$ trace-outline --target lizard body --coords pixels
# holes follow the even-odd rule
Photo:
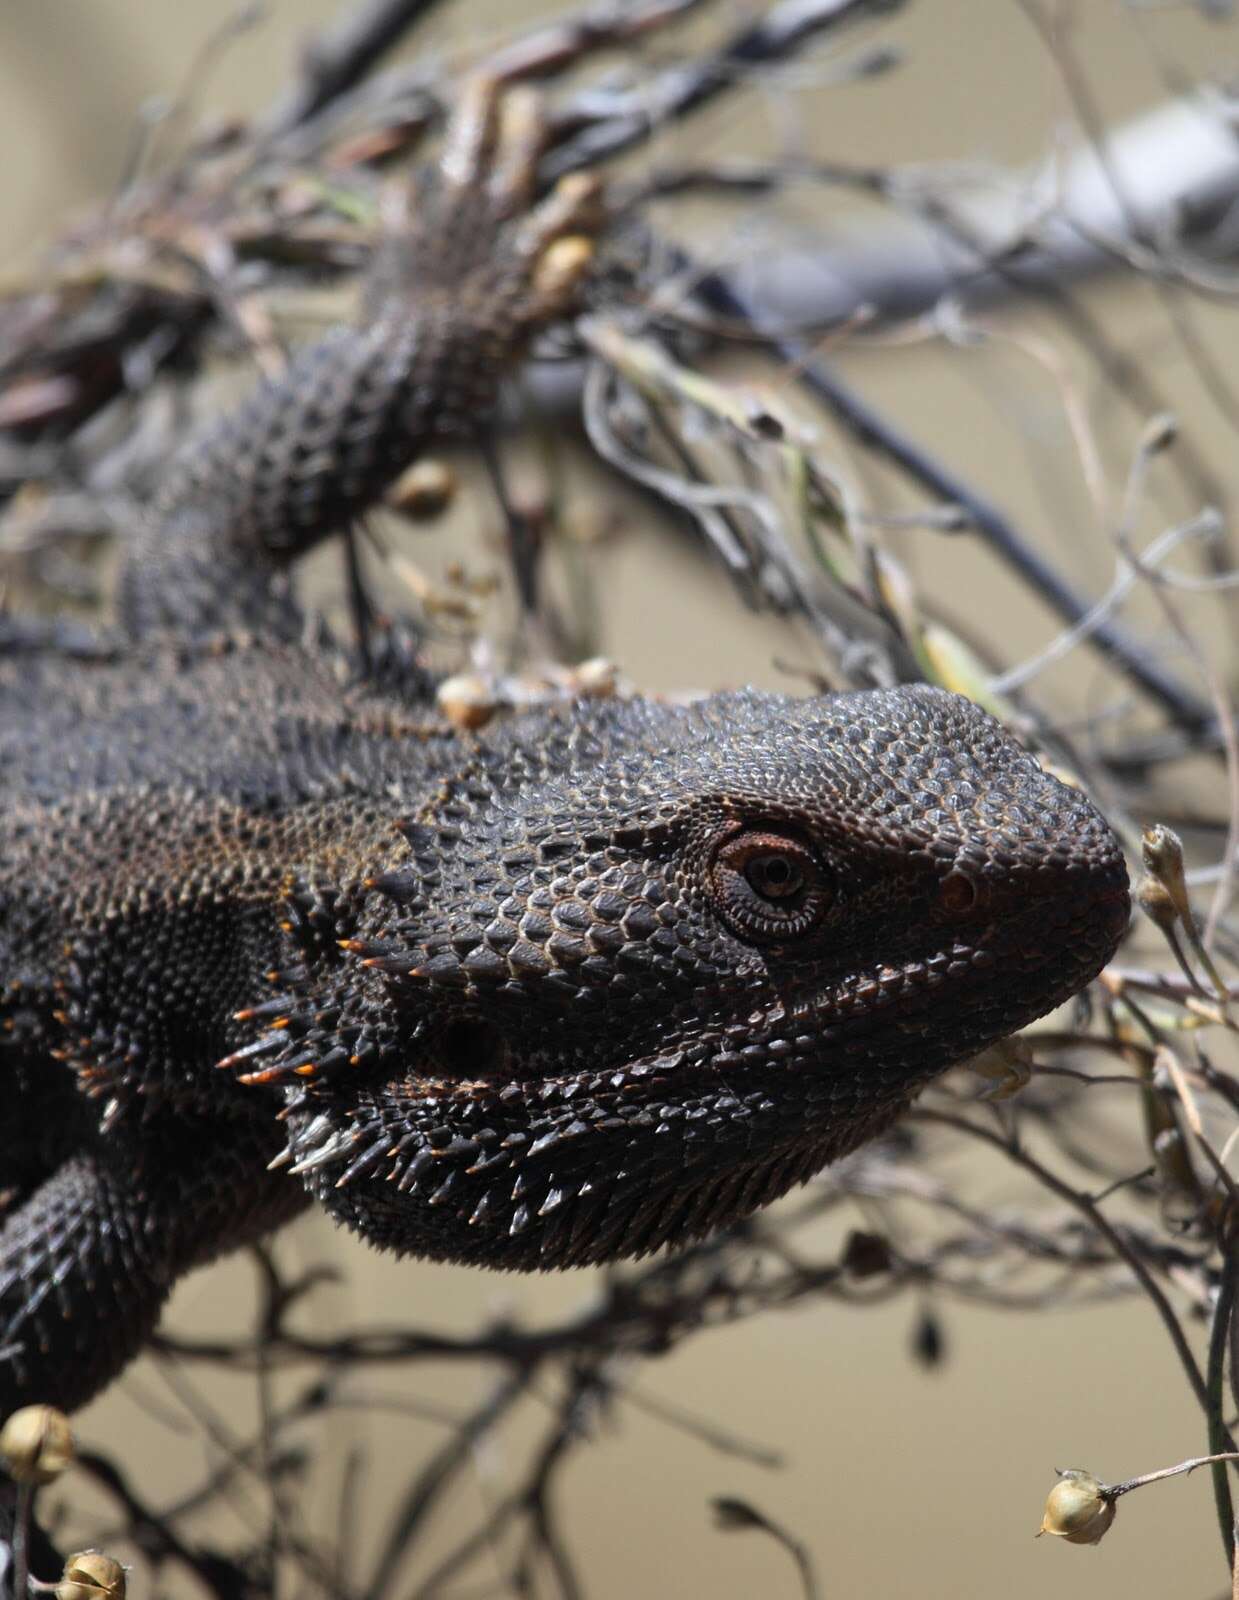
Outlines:
[[[1127,921],[1127,879],[1117,840],[1086,798],[1047,775],[997,723],[962,698],[922,686],[808,698],[739,692],[680,707],[641,699],[553,705],[477,735],[450,728],[399,661],[348,682],[342,649],[308,642],[284,575],[294,557],[362,511],[431,438],[474,421],[531,332],[571,311],[594,193],[577,184],[526,210],[523,169],[496,156],[493,95],[469,102],[449,134],[438,185],[417,230],[378,271],[363,323],[322,340],[168,473],[121,577],[119,630],[95,650],[15,628],[0,651],[0,1390],[0,1415],[27,1399],[81,1405],[136,1354],[180,1274],[284,1222],[312,1199],[379,1247],[520,1270],[611,1260],[691,1238],[752,1211],[883,1129],[929,1078],[1064,1001],[1105,964]]]

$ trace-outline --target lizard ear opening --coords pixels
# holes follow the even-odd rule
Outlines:
[[[436,1064],[445,1075],[461,1078],[501,1076],[507,1066],[509,1054],[507,1039],[494,1023],[477,1016],[459,1016],[448,1022],[436,1042],[433,1053]]]

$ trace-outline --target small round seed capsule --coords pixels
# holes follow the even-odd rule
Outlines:
[[[1173,932],[1179,922],[1179,914],[1173,897],[1167,886],[1160,880],[1152,876],[1141,877],[1137,887],[1136,899],[1141,909],[1159,929],[1164,932]]]
[[[493,687],[482,676],[475,674],[460,674],[449,678],[439,685],[436,696],[439,709],[454,726],[466,730],[479,728],[491,720],[501,707]]]
[[[1189,925],[1192,915],[1186,881],[1182,842],[1174,831],[1164,825],[1159,824],[1145,829],[1142,838],[1142,859],[1147,872],[1166,888],[1180,920]]]
[[[1107,1495],[1103,1486],[1091,1473],[1074,1469],[1060,1471],[1060,1479],[1048,1496],[1038,1537],[1045,1532],[1074,1544],[1096,1544],[1107,1532],[1116,1514],[1116,1503],[1112,1495]]]
[[[615,664],[605,658],[594,657],[580,663],[570,672],[568,681],[572,691],[586,698],[609,698],[615,695],[618,689],[619,673]]]
[[[577,287],[592,262],[595,248],[592,240],[582,235],[569,235],[555,240],[549,245],[535,269],[534,284],[536,291],[547,300],[558,301],[568,298]]]
[[[55,1600],[126,1600],[126,1572],[119,1562],[101,1552],[87,1551],[74,1554],[66,1561],[61,1579],[54,1589]]]
[[[446,462],[432,458],[427,458],[414,463],[395,482],[385,495],[385,504],[412,521],[425,521],[439,516],[453,500],[457,487],[456,476]]]
[[[841,1259],[842,1267],[855,1279],[862,1280],[890,1272],[893,1264],[889,1242],[881,1236],[867,1231],[853,1230],[846,1238]]]
[[[56,1479],[74,1460],[75,1442],[67,1417],[54,1407],[38,1404],[24,1407],[11,1414],[0,1430],[0,1458],[15,1482],[31,1485],[44,1485]]]

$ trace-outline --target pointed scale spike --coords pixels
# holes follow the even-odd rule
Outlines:
[[[441,1159],[460,1160],[466,1158],[471,1162],[480,1152],[480,1146],[474,1139],[456,1137],[450,1143],[436,1152]]]
[[[413,819],[395,821],[394,826],[415,854],[433,853],[437,840],[436,829]]]
[[[574,1258],[578,1258],[590,1244],[594,1227],[606,1208],[606,1199],[587,1183],[581,1186],[571,1213],[569,1232],[569,1250]]]
[[[239,1075],[238,1081],[248,1086],[266,1086],[286,1083],[292,1077],[310,1079],[316,1077],[318,1065],[313,1059],[304,1059],[294,1063],[279,1063],[251,1072]]]
[[[545,1261],[565,1265],[572,1261],[571,1246],[573,1211],[570,1207],[553,1213],[545,1221],[539,1237],[539,1253]]]
[[[365,887],[406,908],[419,898],[420,880],[416,874],[405,869],[396,869],[378,873],[364,880]]]
[[[389,1137],[385,1132],[382,1137],[375,1141],[353,1160],[336,1182],[335,1187],[341,1189],[347,1186],[352,1180],[369,1172],[388,1154],[390,1147]]]
[[[507,1150],[500,1150],[475,1161],[466,1171],[471,1176],[492,1173],[510,1167],[513,1157]]]
[[[320,1139],[332,1133],[333,1125],[331,1117],[324,1111],[318,1113],[301,1129],[294,1134],[293,1143],[299,1147],[307,1146],[318,1143]]]
[[[337,947],[349,953],[369,958],[380,958],[400,954],[401,946],[389,940],[349,937],[336,940]]]
[[[285,1104],[276,1115],[276,1121],[286,1122],[296,1113],[305,1109],[309,1102],[309,1092],[305,1087],[297,1086],[288,1092],[288,1097]]]
[[[351,1056],[349,1050],[342,1046],[338,1045],[333,1047],[324,1054],[318,1064],[318,1076],[329,1077],[343,1068],[351,1065]]]
[[[362,965],[367,968],[391,976],[422,977],[423,973],[420,969],[410,967],[410,956],[407,951],[401,954],[385,956],[371,956],[364,959]]]
[[[290,1169],[291,1173],[299,1175],[342,1159],[354,1148],[359,1136],[356,1130],[351,1127],[333,1134],[318,1148],[299,1160]]]
[[[289,1011],[296,1003],[292,994],[280,994],[267,1001],[233,1012],[233,1020],[239,1022],[253,1022],[281,1016]]]
[[[409,969],[408,975],[441,985],[453,987],[465,987],[469,979],[462,969],[459,958],[451,951],[444,951]]]
[[[434,1156],[431,1150],[422,1148],[395,1180],[398,1190],[404,1194],[418,1187],[422,1177],[434,1163]]]
[[[215,1063],[217,1069],[225,1070],[234,1068],[254,1059],[286,1048],[287,1040],[283,1032],[269,1032],[249,1044],[225,1056]]]

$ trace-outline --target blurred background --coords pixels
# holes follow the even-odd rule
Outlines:
[[[1118,1299],[1099,1309],[1004,1315],[954,1302],[932,1306],[942,1349],[925,1334],[926,1303],[909,1293],[862,1312],[813,1303],[698,1335],[635,1374],[634,1388],[654,1409],[622,1402],[587,1419],[594,1435],[558,1491],[585,1592],[592,1596],[795,1596],[799,1581],[786,1553],[767,1539],[713,1528],[710,1497],[739,1494],[788,1529],[811,1550],[825,1595],[1175,1596],[1225,1592],[1206,1475],[1173,1481],[1124,1502],[1116,1528],[1098,1551],[1033,1540],[1055,1467],[1084,1466],[1115,1480],[1204,1452],[1204,1432],[1162,1329],[1145,1299]],[[993,168],[1034,171],[1081,136],[1058,64],[1017,0],[920,0],[881,28],[899,64],[860,81],[834,70],[862,40],[767,74],[641,159],[787,152],[914,173],[925,163],[956,163],[982,196]],[[1086,407],[1118,478],[1143,420],[1107,396],[1053,317],[1022,304],[985,310],[983,335],[917,328],[905,337],[839,343],[838,361],[864,393],[1003,506],[1092,594],[1109,582],[1114,556],[1072,438],[1069,397]],[[125,171],[140,107],[177,92],[205,40],[234,10],[226,0],[9,0],[0,21],[0,147],[5,151],[0,273],[23,272],[74,210],[107,194]],[[603,608],[596,642],[643,689],[788,684],[782,664],[812,656],[778,619],[747,613],[717,570],[630,507],[622,533],[590,548]],[[461,1334],[500,1314],[524,1323],[560,1318],[594,1293],[587,1274],[526,1280],[381,1258],[311,1217],[277,1245],[293,1270],[326,1261],[339,1271],[302,1314],[312,1331],[406,1320]],[[303,1520],[330,1535],[345,1464],[363,1451],[366,1464],[344,1519],[345,1550],[366,1551],[403,1484],[446,1435],[431,1413],[475,1404],[491,1375],[459,1363],[357,1374],[355,1408],[333,1411],[325,1437],[306,1435],[324,1460]],[[1198,84],[1222,87],[1239,66],[1239,28],[1227,6],[1090,0],[1066,9],[1046,1],[1046,14],[1068,10],[1097,117],[1113,127]],[[1227,379],[1239,350],[1234,309],[1224,296],[1193,306],[1188,340],[1154,283],[1098,277],[1082,293],[1111,340],[1142,363],[1224,489],[1229,489],[1237,443],[1224,382],[1210,385],[1192,345]],[[108,1447],[147,1494],[171,1501],[228,1447],[225,1427],[242,1427],[255,1402],[252,1380],[212,1379],[213,1428],[194,1426],[162,1368],[146,1360],[80,1419],[81,1437]],[[918,529],[891,536],[902,560],[965,633],[1010,662],[1043,648],[1058,626],[972,539]],[[886,224],[874,210],[807,188],[782,199],[681,207],[674,222],[707,258],[738,262],[773,251],[835,248]],[[309,36],[336,13],[335,0],[269,0],[256,24],[231,42],[195,97],[203,112],[244,115],[271,103]],[[403,1595],[497,1495],[539,1427],[531,1413],[476,1449],[471,1502],[441,1506],[415,1571],[392,1591]],[[418,37],[452,71],[556,7],[524,0],[464,0],[442,7]],[[254,1266],[240,1258],[195,1276],[176,1291],[166,1325],[200,1338],[244,1328],[254,1308]],[[1078,652],[1036,687],[1044,704],[1081,707],[1101,692],[1101,668]],[[665,1403],[776,1454],[778,1467],[731,1455],[653,1413]],[[1003,1207],[1018,1189],[1011,1168],[973,1156],[962,1180],[975,1207]],[[805,410],[826,458],[872,473],[825,421]],[[222,1513],[243,1530],[256,1524],[258,1491],[244,1480]],[[1233,610],[1212,612],[1217,649],[1228,649]],[[780,374],[747,364],[745,380],[780,385]],[[170,1572],[160,1593],[193,1594],[189,1581]],[[428,566],[452,556],[429,543]],[[650,47],[669,59],[674,39]]]

